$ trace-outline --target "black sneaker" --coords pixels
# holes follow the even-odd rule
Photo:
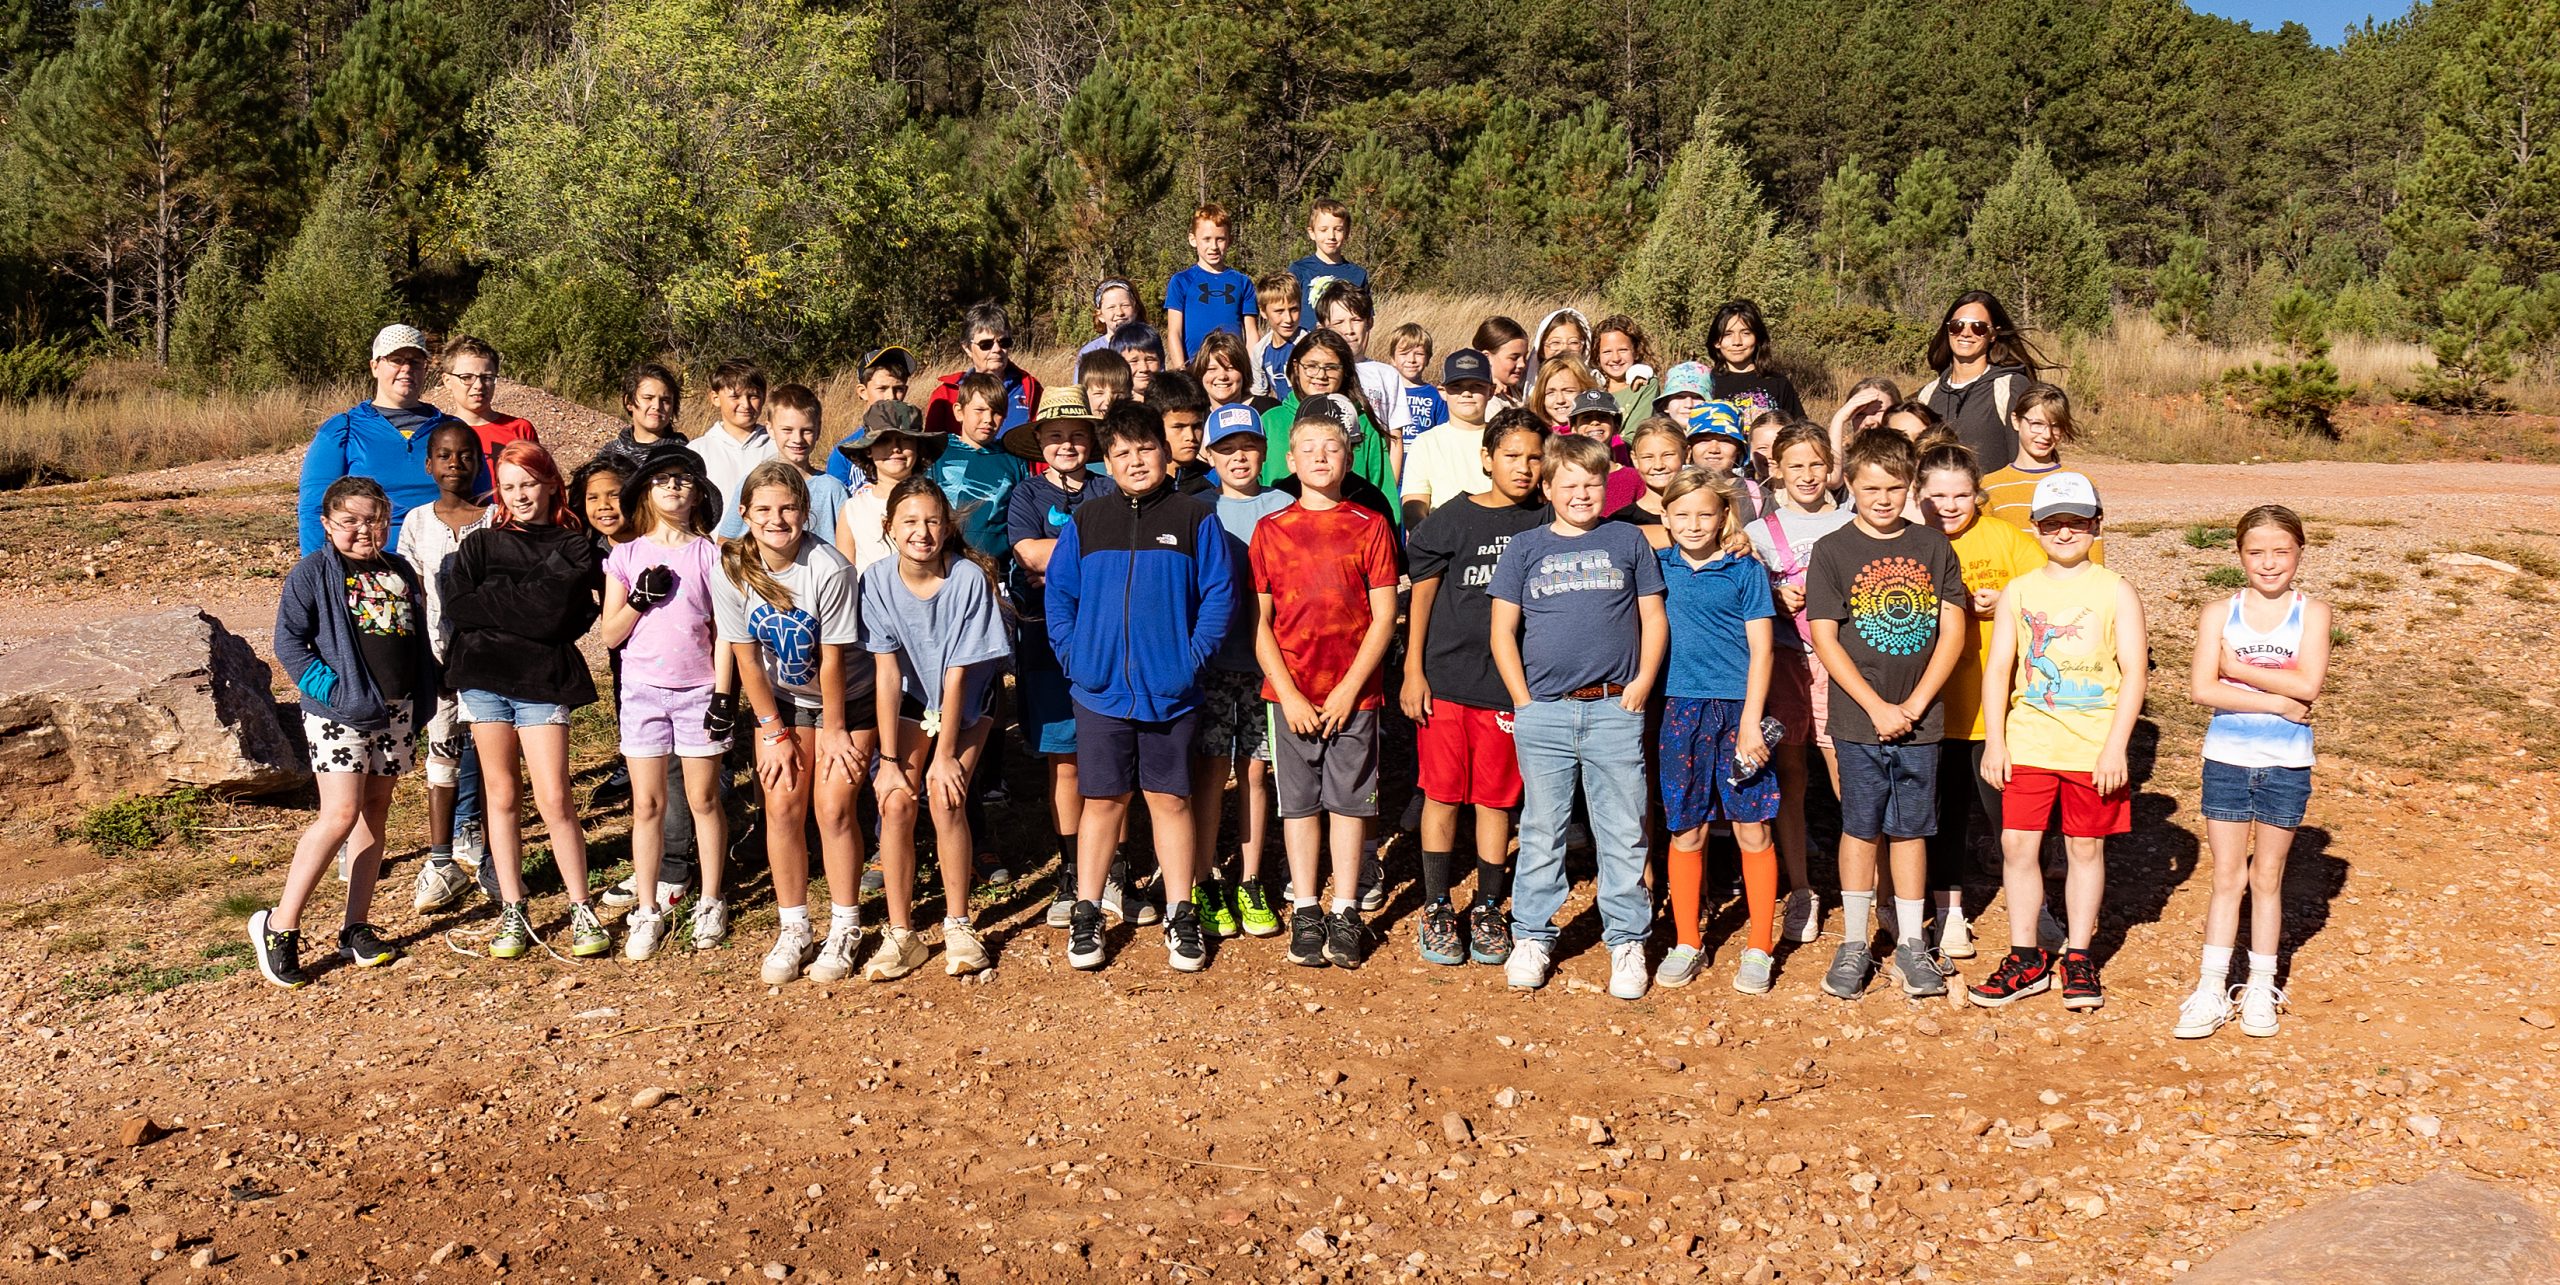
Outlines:
[[[2103,1005],[2098,966],[2088,951],[2081,949],[2065,950],[2061,957],[2059,969],[2062,977],[2063,1004],[2067,1010],[2095,1010]]]
[[[1291,915],[1289,959],[1294,964],[1310,967],[1327,967],[1328,925],[1324,912],[1314,904],[1295,907]]]
[[[627,765],[617,765],[611,769],[606,778],[598,784],[591,797],[594,804],[600,806],[626,801],[631,797],[631,782]]]
[[[1074,904],[1070,916],[1070,938],[1068,958],[1072,967],[1082,970],[1097,969],[1104,963],[1104,919],[1102,909],[1097,902],[1080,900]]]
[[[2055,966],[2053,955],[2042,950],[2023,951],[2013,948],[1984,983],[1968,988],[1968,996],[1975,1005],[1985,1007],[1999,1007],[2051,988]]]
[[[1164,923],[1164,934],[1170,967],[1178,971],[1198,972],[1206,965],[1206,955],[1203,925],[1195,904],[1187,899],[1174,905]]]
[[[1324,926],[1325,939],[1324,954],[1326,961],[1338,968],[1357,969],[1363,963],[1369,936],[1357,909],[1353,908],[1329,914],[1325,917]]]
[[[398,947],[382,940],[376,927],[370,924],[359,923],[344,927],[338,937],[339,944],[349,960],[359,967],[376,967],[388,964],[399,958],[402,952]]]
[[[247,931],[260,972],[271,984],[290,989],[305,986],[309,980],[299,967],[299,931],[270,931],[271,910],[262,909],[255,912],[248,921]]]

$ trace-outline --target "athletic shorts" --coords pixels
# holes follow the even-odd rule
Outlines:
[[[1200,671],[1202,694],[1199,737],[1194,753],[1203,758],[1224,758],[1237,763],[1254,758],[1268,763],[1273,759],[1268,737],[1270,708],[1260,695],[1262,679],[1258,673],[1225,671],[1211,667]]]
[[[2210,821],[2262,824],[2287,829],[2298,828],[2305,816],[2312,790],[2311,769],[2296,767],[2241,767],[2208,759],[2203,763],[2201,812]]]
[[[1836,743],[1840,777],[1841,832],[1846,836],[1871,841],[1883,838],[1927,838],[1937,829],[1937,772],[1940,744],[1876,744],[1842,741]]]
[[[1420,789],[1429,800],[1446,805],[1471,805],[1507,809],[1519,807],[1524,790],[1512,730],[1513,711],[1485,709],[1436,698],[1431,703],[1428,722],[1415,728]]]
[[[1068,681],[1046,640],[1045,630],[1039,622],[1025,622],[1016,657],[1017,716],[1023,738],[1035,752],[1044,755],[1071,755],[1077,752],[1076,718]]]
[[[860,693],[847,696],[844,727],[850,732],[876,731],[877,727],[876,689],[867,685]],[[797,699],[786,696],[780,700],[780,725],[795,728],[818,728],[823,726],[823,710],[819,704],[802,704]],[[739,723],[752,726],[755,719],[751,709],[741,708]],[[902,696],[902,715],[905,705],[913,702]]]
[[[1324,814],[1364,818],[1377,816],[1378,770],[1378,710],[1360,710],[1330,738],[1301,737],[1287,726],[1276,705],[1272,705],[1270,734],[1278,815],[1285,820]]]
[[[1076,725],[1079,793],[1083,798],[1119,798],[1138,791],[1188,798],[1197,724],[1196,710],[1170,720],[1144,722],[1101,714],[1076,701],[1073,706]]]
[[[1713,821],[1766,822],[1776,817],[1780,799],[1775,769],[1766,761],[1738,784],[1734,781],[1735,756],[1743,704],[1740,700],[1671,697],[1665,701],[1655,751],[1666,828],[1676,834]]]
[[[2101,837],[2129,832],[2131,827],[2130,786],[2102,796],[2096,788],[2091,773],[2016,765],[2002,794],[2003,829],[2036,832],[2047,831],[2058,801],[2062,834],[2068,837]]]
[[[381,729],[365,732],[304,709],[303,722],[313,773],[345,773],[395,777],[405,774],[415,765],[415,702],[406,699],[392,703],[388,725]]]
[[[715,688],[708,684],[690,689],[663,688],[626,680],[618,688],[618,715],[621,754],[633,758],[658,757],[712,758],[725,753],[725,738],[714,738],[702,726]]]

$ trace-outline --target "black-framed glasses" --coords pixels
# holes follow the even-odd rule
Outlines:
[[[1009,336],[989,336],[972,341],[972,346],[980,351],[988,351],[1009,350],[1010,346]]]
[[[448,377],[460,383],[469,384],[494,384],[499,376],[494,372],[471,374],[456,372],[448,372]]]

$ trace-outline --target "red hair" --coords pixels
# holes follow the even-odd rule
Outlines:
[[[490,478],[494,493],[501,467],[513,465],[531,474],[551,489],[551,520],[553,524],[575,528],[583,526],[583,521],[568,499],[566,482],[554,458],[544,446],[533,440],[520,439],[503,444],[490,463]],[[517,526],[502,499],[492,503],[493,526],[512,529]]]

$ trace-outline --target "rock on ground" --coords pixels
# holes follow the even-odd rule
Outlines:
[[[2283,1285],[2311,1281],[2353,1281],[2371,1285],[2417,1285],[2459,1280],[2470,1285],[2523,1285],[2560,1280],[2560,1240],[2539,1210],[2507,1186],[2441,1173],[2415,1183],[2354,1194],[2289,1216],[2238,1240],[2185,1279],[2192,1285]]]
[[[233,793],[269,794],[304,783],[309,777],[303,756],[286,734],[270,689],[270,668],[245,641],[198,607],[182,608],[83,625],[0,656],[0,776],[20,789],[91,802],[191,785]]]

